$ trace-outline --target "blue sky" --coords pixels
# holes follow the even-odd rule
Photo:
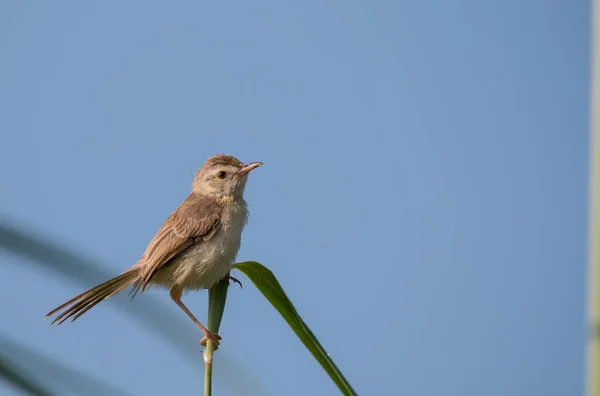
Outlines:
[[[24,228],[32,229],[99,262],[114,276],[135,262],[166,217],[188,194],[193,173],[209,156],[222,152],[266,164],[251,175],[246,196],[252,215],[237,259],[260,261],[274,271],[296,307],[361,395],[574,395],[583,393],[584,375],[590,4],[580,1],[302,1],[257,1],[249,2],[145,2],[7,1],[0,4],[0,216]],[[200,347],[192,341],[188,347],[199,354],[195,363],[109,302],[100,305],[72,325],[52,329],[41,318],[49,310],[85,287],[30,265],[20,257],[0,252],[1,335],[38,349],[46,355],[135,394],[199,393],[203,382]],[[242,290],[231,288],[221,332],[224,341],[215,359],[216,394],[275,395],[338,394],[331,381],[248,280]],[[183,300],[201,319],[206,317],[207,293],[188,294]],[[141,296],[181,315],[164,291]],[[193,324],[183,319],[175,325],[192,329]]]

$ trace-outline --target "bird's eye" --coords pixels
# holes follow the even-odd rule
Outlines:
[[[218,177],[221,179],[225,179],[227,175],[228,174],[224,171],[221,171],[218,173]]]

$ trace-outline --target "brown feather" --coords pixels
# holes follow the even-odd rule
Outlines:
[[[142,271],[141,278],[141,284],[136,284],[136,289],[145,290],[150,280],[159,269],[166,265],[175,257],[201,240],[206,241],[215,234],[219,227],[223,208],[223,204],[215,198],[192,192],[188,197],[168,218],[148,246],[139,264]]]
[[[51,325],[55,324],[60,325],[66,320],[74,316],[74,320],[105,299],[114,295],[124,290],[139,279],[139,268],[133,267],[124,273],[92,288],[78,295],[59,306],[48,313],[45,318],[48,318],[61,310],[67,308],[57,317],[52,321]]]
[[[197,192],[197,186],[201,186],[210,177],[210,170],[215,167],[222,166],[231,166],[241,170],[244,166],[242,162],[229,155],[219,154],[208,159],[196,174],[193,184],[193,191],[183,203],[170,215],[149,244],[144,254],[138,263],[124,273],[74,297],[48,313],[46,318],[62,310],[52,323],[59,325],[68,319],[75,320],[102,301],[124,290],[133,284],[133,296],[140,290],[144,290],[157,272],[174,261],[172,260],[197,244],[210,240],[221,228],[221,219],[224,213],[224,208],[229,201]],[[244,211],[246,203],[242,200]]]

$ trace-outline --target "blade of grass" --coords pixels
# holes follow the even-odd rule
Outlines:
[[[233,268],[238,269],[248,277],[286,321],[302,342],[322,366],[344,395],[356,395],[356,393],[338,368],[298,313],[274,275],[268,268],[257,262],[248,261],[235,264]]]

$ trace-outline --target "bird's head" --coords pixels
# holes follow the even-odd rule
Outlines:
[[[262,165],[262,162],[253,162],[245,165],[239,160],[233,156],[222,154],[218,154],[208,159],[198,171],[192,184],[193,191],[219,198],[241,198],[244,190],[249,172]]]

